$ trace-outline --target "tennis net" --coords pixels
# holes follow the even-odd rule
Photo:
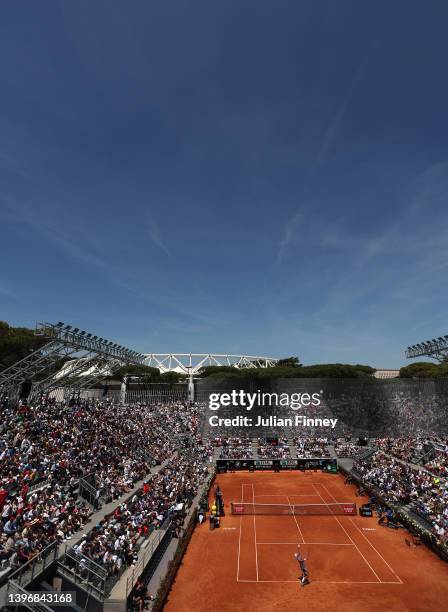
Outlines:
[[[349,502],[345,502],[310,504],[270,504],[242,502],[231,502],[231,513],[235,515],[357,515],[357,507],[355,503]]]

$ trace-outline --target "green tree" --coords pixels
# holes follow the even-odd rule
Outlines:
[[[448,366],[444,364],[437,364],[433,362],[415,362],[400,369],[400,378],[435,378],[448,376]]]
[[[0,370],[5,369],[22,359],[45,344],[47,340],[41,337],[35,335],[33,330],[19,327],[15,328],[10,326],[4,321],[0,321]]]
[[[292,367],[277,365],[270,368],[245,368],[237,369],[230,366],[208,366],[201,369],[200,375],[204,377],[225,378],[360,378],[373,376],[375,369],[367,365],[335,364],[320,364],[309,366],[299,366],[295,365]]]
[[[302,364],[299,361],[298,357],[293,356],[285,358],[281,359],[279,359],[276,364],[276,367],[301,367]]]

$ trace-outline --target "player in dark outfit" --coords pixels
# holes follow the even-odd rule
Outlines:
[[[298,545],[297,548],[297,553],[294,555],[299,564],[301,571],[302,575],[298,578],[301,582],[302,587],[310,583],[308,571],[305,563],[306,559],[303,556],[300,549],[300,545]]]
[[[215,491],[215,503],[217,507],[217,515],[220,516],[225,516],[223,495],[218,484]]]

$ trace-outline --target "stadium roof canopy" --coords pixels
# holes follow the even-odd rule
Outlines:
[[[277,358],[256,356],[206,353],[201,354],[187,353],[151,353],[145,355],[145,365],[158,368],[162,373],[167,372],[176,372],[190,375],[198,373],[201,368],[207,366],[232,366],[238,369],[245,368],[262,368],[273,367],[278,360]]]

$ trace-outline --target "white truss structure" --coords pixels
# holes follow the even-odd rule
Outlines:
[[[173,353],[151,353],[145,355],[145,365],[157,368],[163,373],[172,371],[187,374],[191,376],[197,374],[200,369],[205,366],[231,366],[238,369],[245,368],[264,368],[273,367],[277,363],[278,359],[270,357],[252,356],[247,355],[213,354]]]

